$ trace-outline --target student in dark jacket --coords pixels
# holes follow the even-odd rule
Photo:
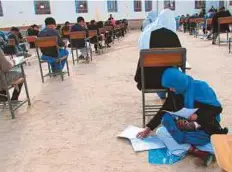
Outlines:
[[[88,34],[85,21],[83,17],[79,17],[77,18],[77,22],[76,24],[72,26],[71,31],[72,32],[82,31],[86,32],[87,36]],[[80,49],[82,55],[78,58],[82,57],[80,58],[83,58],[87,56],[87,54],[86,50],[82,49],[86,46],[89,46],[85,44],[87,43],[86,42],[85,39],[75,39],[77,40],[73,40],[71,41],[73,46],[74,46]]]
[[[97,31],[97,36],[92,37],[90,40],[91,43],[94,44],[95,52],[98,53],[98,48],[100,48],[101,50],[102,46],[98,41],[102,40],[101,39],[99,31],[99,28],[95,20],[91,20],[89,26],[88,25],[88,30],[91,31],[91,30],[93,31]]]
[[[156,20],[156,21],[150,24],[150,29],[145,29],[145,31],[141,33],[139,44],[140,49],[160,48],[181,47],[181,44],[178,37],[175,32],[176,32],[176,23],[175,18],[172,11],[169,9],[164,9],[160,14]],[[161,84],[161,78],[164,71],[167,67],[155,67],[157,68],[150,67],[146,67],[145,70],[145,88],[148,89],[161,89],[163,88]],[[141,91],[142,85],[141,74],[141,70],[139,60],[138,63],[136,73],[134,78],[137,84],[137,88]]]
[[[36,24],[32,25],[32,26],[28,28],[27,33],[28,36],[34,36],[38,37],[39,31],[39,26],[38,26]],[[34,43],[30,43],[30,48],[35,48],[35,44]]]
[[[62,27],[61,32],[63,38],[69,39],[69,36],[67,35],[64,34],[70,32],[71,27],[70,29],[70,22],[66,21],[64,26]]]
[[[219,34],[219,32],[227,32],[231,31],[229,30],[229,26],[228,24],[224,24],[220,25],[220,31],[218,29],[218,19],[222,17],[227,17],[231,16],[230,12],[225,10],[225,7],[221,7],[223,8],[220,8],[219,12],[217,12],[214,16],[212,20],[212,24],[213,38],[212,44],[215,44],[216,42],[216,40]]]

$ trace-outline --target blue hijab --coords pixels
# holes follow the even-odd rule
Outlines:
[[[162,83],[163,87],[168,88],[172,88],[176,90],[176,94],[180,94],[183,95],[184,99],[184,106],[187,108],[194,108],[194,102],[197,101],[201,103],[202,103],[214,106],[221,106],[220,102],[217,99],[216,95],[214,91],[207,83],[203,81],[195,80],[191,77],[183,73],[179,70],[176,68],[168,68],[164,73],[162,77]]]

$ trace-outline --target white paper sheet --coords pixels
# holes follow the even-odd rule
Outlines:
[[[20,56],[15,58],[14,57],[15,65],[17,65],[23,62],[24,58],[24,56]]]
[[[117,137],[121,138],[125,138],[130,140],[132,144],[132,146],[135,152],[144,151],[155,149],[164,148],[165,146],[163,142],[156,136],[150,136],[146,138],[142,139],[138,139],[136,136],[138,133],[139,132],[143,131],[145,129],[133,126],[128,126],[124,131],[120,133]]]
[[[136,135],[140,132],[144,130],[145,129],[134,126],[131,125],[129,126],[122,132],[116,137],[118,137],[130,139],[132,139],[136,138]]]
[[[170,114],[184,118],[188,119],[189,117],[195,113],[198,109],[192,109],[182,108],[182,109],[176,112],[165,111],[164,109],[164,111],[169,113]]]
[[[156,136],[152,136],[142,139],[131,139],[132,146],[135,152],[144,151],[156,149],[164,148],[166,147],[162,141]]]

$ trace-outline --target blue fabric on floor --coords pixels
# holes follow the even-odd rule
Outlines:
[[[41,59],[47,61],[51,67],[52,72],[62,71],[63,67],[64,68],[66,61],[66,60],[61,61],[61,65],[58,63],[56,61],[57,58],[56,58],[48,56],[42,55]],[[62,57],[70,55],[69,54],[69,52],[65,49],[60,48],[59,51],[59,56],[58,58],[62,58]]]
[[[163,149],[150,150],[148,153],[148,159],[150,164],[173,164],[181,160],[185,157],[186,154],[184,154],[181,156],[172,155],[168,150],[167,148],[161,148]]]

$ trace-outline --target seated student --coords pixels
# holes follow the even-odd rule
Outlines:
[[[28,28],[27,33],[28,36],[34,36],[38,37],[39,31],[39,26],[38,26],[36,24],[32,25],[32,26]],[[31,42],[28,44],[30,44],[30,48],[35,48],[35,43]]]
[[[0,32],[0,47],[2,50],[7,46],[8,38],[6,33],[1,31]]]
[[[61,25],[57,25],[56,29],[59,34],[62,35],[61,30]]]
[[[80,54],[79,58],[82,59],[87,57],[87,53],[85,49],[83,48],[87,46],[85,40],[83,39],[78,39],[76,40],[72,40],[72,44],[76,47],[80,48],[81,56]],[[72,26],[71,31],[72,32],[81,31],[85,31],[88,36],[87,28],[86,30],[86,25],[85,21],[83,17],[79,17],[77,18],[77,22],[76,24]]]
[[[149,12],[147,16],[143,22],[142,25],[142,31],[150,24],[154,22],[156,20],[157,16],[157,12],[153,11]]]
[[[89,26],[88,25],[88,30],[96,30],[98,35],[98,37],[100,35],[98,26],[95,20],[91,20]],[[95,52],[98,53],[98,46],[101,50],[102,46],[99,42],[99,44],[97,44],[97,38],[96,36],[90,39],[91,44],[92,43],[94,43]],[[98,39],[99,41],[100,37]]]
[[[186,33],[186,31],[190,30],[189,19],[190,15],[189,17],[189,14],[187,14],[184,21],[183,25],[184,29],[184,33]]]
[[[64,38],[69,39],[69,36],[64,34],[66,32],[70,32],[70,22],[66,21],[64,26],[63,26],[61,30],[62,36]]]
[[[124,25],[125,23],[124,31],[125,29],[125,33],[127,33],[128,29],[128,20],[127,19],[123,19],[122,22]]]
[[[217,12],[214,16],[212,20],[212,24],[213,38],[212,44],[216,44],[216,40],[219,34],[219,32],[229,32],[230,30],[229,31],[229,26],[228,24],[224,24],[220,25],[220,31],[218,31],[218,18],[224,17],[228,17],[232,15],[230,13],[229,11],[225,11],[225,7],[221,7],[223,8],[220,8],[219,12]]]
[[[160,12],[160,13],[157,18],[155,22],[154,22],[148,26],[146,28],[142,33],[140,37],[139,44],[140,49],[161,48],[177,47],[181,47],[181,44],[177,35],[176,34],[176,24],[174,14],[170,9],[165,9]],[[145,70],[145,88],[148,89],[161,89],[163,88],[161,84],[161,77],[166,67],[155,67],[157,68],[150,67],[146,67]],[[140,65],[138,60],[138,63],[136,73],[134,78],[137,83],[137,88],[141,91],[142,85],[141,70]],[[166,96],[160,94],[161,99],[162,98]]]
[[[39,26],[35,24],[33,25],[32,26],[28,28],[27,33],[28,36],[38,36],[39,32]]]
[[[105,45],[109,48],[112,46],[108,45],[112,42],[112,38],[111,38],[110,34],[106,33],[105,34],[101,34],[103,38],[101,38],[105,40]],[[97,27],[99,28],[103,28],[104,26],[103,21],[99,21],[98,23],[97,21]]]
[[[215,13],[214,11],[210,10],[205,16],[204,18],[203,31],[204,34],[207,34],[207,31],[211,31],[210,32],[207,37],[207,39],[211,39],[210,38],[212,34],[211,29],[212,31],[212,29],[211,25],[207,25],[207,19],[212,19],[214,17]]]
[[[14,65],[14,61],[8,61],[4,55],[4,54],[1,48],[0,49],[0,71],[6,73],[6,79],[7,85],[10,85],[12,81],[16,80],[21,78],[22,76],[21,72],[14,70],[15,71],[11,71],[11,69]],[[6,89],[4,84],[3,83],[3,78],[0,77],[0,102],[4,102],[7,101],[7,93],[5,89]],[[21,90],[23,84],[18,84],[15,88],[12,95],[11,100],[16,101],[18,100]]]
[[[189,21],[188,19],[189,25],[190,35],[194,34],[192,33],[195,32],[196,26],[197,26],[196,22],[191,22],[190,24],[190,19],[200,18],[201,17],[197,14],[199,13],[196,13],[189,17]]]
[[[215,93],[213,90],[205,81],[195,80],[191,77],[183,73],[177,68],[170,68],[166,69],[162,76],[162,86],[169,89],[168,96],[163,106],[159,111],[153,118],[146,126],[147,126],[142,132],[138,133],[137,137],[142,138],[147,137],[150,132],[156,128],[161,124],[164,126],[156,130],[158,137],[162,139],[167,146],[168,149],[176,150],[170,153],[177,156],[182,156],[188,153],[195,155],[206,160],[205,164],[208,165],[212,162],[212,157],[206,148],[204,152],[196,148],[198,146],[202,146],[206,145],[210,143],[210,136],[213,134],[228,134],[228,128],[221,128],[220,123],[220,113],[222,112],[222,108],[220,102],[219,102]],[[175,111],[185,108],[191,109],[197,108],[198,110],[188,119],[183,121],[183,118],[176,118],[162,110]],[[166,144],[167,142],[170,144]]]
[[[25,41],[22,36],[18,28],[16,27],[12,27],[8,35],[8,39],[14,39],[15,41],[15,45],[14,49],[15,47],[16,56],[20,56],[24,55],[25,57],[29,57],[32,55],[30,54],[29,54],[27,49],[26,46]],[[6,51],[8,50],[5,50],[9,48],[7,46],[6,49],[3,50]]]
[[[41,59],[49,62],[50,65],[53,73],[61,72],[64,66],[65,66],[66,60],[64,60],[61,62],[61,66],[58,62],[57,64],[57,58],[69,57],[68,56],[68,52],[66,49],[62,48],[59,49],[59,53],[54,49],[49,47],[50,48],[42,48],[41,51],[43,55],[42,55]],[[57,32],[56,27],[56,22],[54,18],[50,17],[49,17],[45,19],[45,22],[46,28],[45,28],[39,33],[39,37],[50,37],[54,36],[57,37],[59,47],[64,47],[65,45],[65,44],[61,38],[59,33]],[[57,55],[59,54],[59,56]]]

